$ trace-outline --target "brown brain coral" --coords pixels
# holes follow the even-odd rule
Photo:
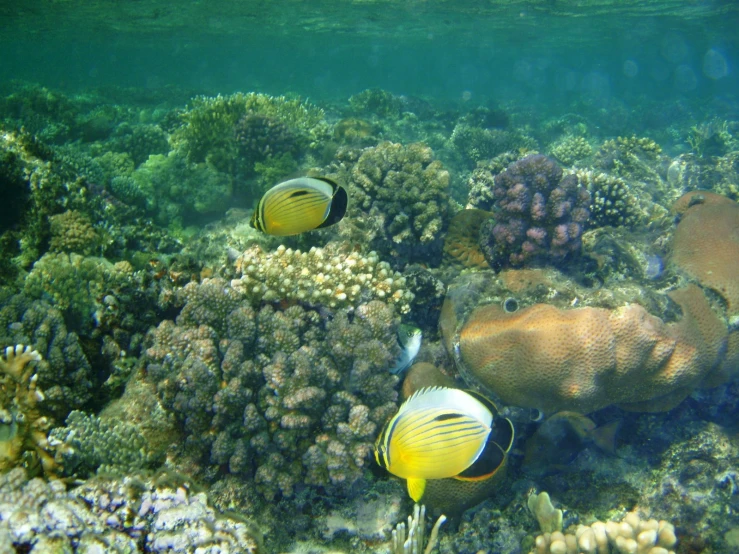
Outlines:
[[[475,309],[461,328],[459,336],[458,361],[465,378],[480,384],[507,403],[552,412],[570,410],[588,413],[613,404],[629,409],[645,411],[666,410],[676,405],[695,388],[724,370],[727,329],[725,323],[713,312],[701,290],[693,285],[670,294],[683,311],[681,321],[667,324],[635,303],[611,310],[591,307],[567,310],[544,304],[537,304],[514,313],[507,313],[496,303]]]
[[[675,203],[674,210],[679,213],[684,212],[682,218],[675,231],[671,261],[691,277],[720,294],[727,302],[730,316],[739,314],[739,204],[725,197],[702,191],[693,191],[683,196]]]

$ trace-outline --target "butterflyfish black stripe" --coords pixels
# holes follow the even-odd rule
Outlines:
[[[308,199],[313,199],[314,202],[325,202],[330,201],[330,197],[313,192],[303,191],[303,194],[296,198],[293,194],[284,194],[277,195],[271,199],[271,203],[270,210],[275,210],[283,208],[286,205],[291,205],[293,204],[300,205]]]
[[[444,434],[450,432],[460,432],[470,430],[478,430],[478,432],[486,432],[485,427],[478,422],[469,420],[463,421],[452,422],[445,424],[437,424],[434,422],[426,423],[422,425],[411,426],[398,429],[396,434],[399,438],[411,435],[415,437],[422,438],[428,434]]]
[[[302,207],[307,205],[327,203],[330,202],[330,198],[313,194],[309,194],[298,198],[299,199],[292,198],[288,198],[273,205],[270,209],[273,210],[281,210],[287,207]]]
[[[462,433],[460,432],[450,432],[448,433],[431,435],[407,441],[400,441],[403,447],[411,449],[425,443],[431,443],[448,444],[452,445],[461,444],[468,442],[472,439],[479,439],[483,433],[475,432]]]

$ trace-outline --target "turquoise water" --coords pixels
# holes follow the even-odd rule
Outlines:
[[[31,1],[2,8],[2,79],[25,78],[51,86],[68,88],[112,85],[151,88],[174,85],[208,91],[259,90],[272,93],[290,91],[314,98],[344,98],[365,88],[380,87],[398,94],[422,95],[446,101],[488,102],[525,96],[527,105],[555,106],[582,99],[605,104],[608,100],[634,101],[642,95],[653,99],[696,98],[722,98],[736,90],[737,8],[733,2],[560,2],[556,1],[526,2],[193,2],[78,3]]]
[[[423,546],[392,546],[392,532],[415,512],[404,480],[391,475],[399,462],[375,461],[375,440],[409,394],[427,385],[472,389],[494,403],[491,437],[465,472],[483,479],[429,478],[423,497],[430,551],[446,554],[541,554],[562,551],[551,531],[582,535],[579,552],[625,552],[686,554],[739,552],[739,47],[739,1],[605,0],[317,0],[0,0],[0,552],[48,552],[50,536],[79,553],[96,540],[106,552],[423,553]],[[267,207],[272,186],[302,175],[330,181],[311,185],[334,224],[321,226],[321,209],[295,237],[262,232],[303,211]],[[624,520],[621,542],[600,532]],[[437,538],[428,535],[441,513],[448,517]],[[248,223],[259,209],[261,232]]]

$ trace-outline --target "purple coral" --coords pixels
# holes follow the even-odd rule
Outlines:
[[[482,228],[480,243],[487,260],[493,267],[518,266],[533,262],[549,261],[557,263],[563,260],[567,255],[580,249],[582,231],[589,217],[590,193],[580,185],[576,175],[565,175],[555,161],[543,155],[533,154],[509,165],[507,169],[495,177],[492,189],[496,217]]]

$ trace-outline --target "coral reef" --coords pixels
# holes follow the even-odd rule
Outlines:
[[[102,420],[97,416],[78,411],[72,411],[67,418],[65,427],[54,428],[49,434],[49,443],[58,451],[55,457],[68,475],[85,476],[95,472],[125,474],[146,468],[152,460],[153,456],[145,439],[135,426],[124,420],[115,422]]]
[[[545,532],[536,538],[535,547],[531,554],[674,554],[673,548],[677,542],[674,525],[666,521],[653,519],[645,520],[635,512],[629,512],[621,521],[595,522],[590,525],[579,525],[566,533],[558,532]]]
[[[625,181],[619,177],[614,177],[604,173],[589,171],[578,171],[577,175],[581,184],[587,188],[591,195],[590,218],[593,225],[598,226],[626,227],[633,228],[646,219],[639,205],[639,200]]]
[[[35,263],[24,284],[24,294],[31,298],[40,299],[50,299],[54,306],[65,313],[68,322],[78,330],[88,330],[101,321],[106,310],[106,297],[116,288],[125,286],[131,277],[130,273],[121,265],[113,264],[104,258],[82,256],[74,253],[47,253]]]
[[[82,348],[78,335],[68,330],[61,312],[44,301],[31,299],[19,294],[8,299],[0,310],[0,347],[12,346],[16,344],[29,344],[44,358],[36,363],[35,371],[38,376],[38,386],[45,392],[44,408],[58,420],[63,420],[70,410],[80,408],[92,398],[93,386],[93,373],[92,368]]]
[[[6,348],[0,361],[0,474],[23,463],[34,471],[42,470],[47,476],[55,476],[59,469],[53,455],[53,450],[47,439],[47,433],[52,425],[52,420],[39,408],[44,399],[44,395],[37,385],[37,375],[33,372],[35,364],[41,360],[41,356],[29,347],[18,345]]]
[[[473,209],[468,209],[458,212],[452,219],[444,243],[443,251],[446,264],[456,265],[466,268],[485,268],[490,267],[479,245],[480,231],[484,224],[492,218],[492,214],[483,210]]]
[[[131,125],[125,121],[117,127],[110,141],[110,150],[114,152],[125,153],[129,155],[135,166],[138,166],[147,160],[150,155],[166,155],[169,150],[167,135],[158,125],[144,124]]]
[[[563,138],[550,147],[550,154],[565,166],[570,166],[589,157],[592,153],[592,147],[584,137],[571,135]]]
[[[615,404],[626,409],[640,411],[666,410],[677,405],[697,386],[711,386],[723,380],[733,369],[737,348],[723,318],[714,312],[704,293],[694,285],[670,292],[669,296],[682,310],[682,318],[668,323],[651,314],[640,305],[628,303],[605,308],[594,305],[575,309],[554,306],[549,303],[534,303],[510,314],[497,302],[475,307],[477,294],[467,277],[458,281],[459,293],[450,293],[442,310],[441,328],[447,346],[464,378],[510,404],[538,409],[548,413],[566,410],[588,413]],[[489,282],[487,298],[507,298],[515,292],[497,289]],[[465,295],[473,303],[468,309],[463,307]]]
[[[595,156],[594,167],[612,175],[624,178],[628,183],[637,182],[647,183],[654,190],[664,190],[663,182],[660,172],[660,165],[662,154],[662,148],[650,138],[630,137],[618,137],[603,143]]]
[[[439,516],[432,528],[427,543],[425,540],[425,518],[426,510],[424,505],[414,504],[413,514],[408,516],[407,524],[401,521],[392,532],[392,537],[391,554],[431,554],[437,545],[439,529],[447,519],[444,515]]]
[[[147,375],[156,386],[164,406],[176,415],[186,434],[183,454],[198,458],[208,472],[223,470],[253,478],[262,494],[269,500],[279,494],[291,496],[297,483],[348,487],[359,478],[370,459],[371,446],[379,424],[393,412],[397,395],[393,388],[398,380],[386,371],[399,353],[395,337],[397,321],[390,306],[376,300],[358,306],[351,318],[339,310],[327,321],[318,312],[294,305],[283,310],[265,306],[257,311],[224,281],[214,278],[185,292],[186,303],[177,322],[164,321],[148,336]]]
[[[367,89],[349,98],[349,104],[354,112],[361,114],[369,114],[385,118],[399,117],[403,107],[403,104],[400,98],[387,91],[375,88],[376,89]]]
[[[380,220],[383,226],[374,237],[370,236],[370,245],[383,256],[390,255],[399,263],[404,260],[413,261],[429,254],[440,254],[441,234],[446,228],[451,215],[449,192],[449,173],[438,160],[434,160],[432,149],[419,143],[406,146],[389,142],[384,142],[375,147],[365,149],[348,172],[347,182],[352,200],[350,211],[352,218]]]
[[[116,480],[96,478],[69,492],[62,481],[46,482],[38,478],[29,480],[23,469],[17,468],[0,477],[0,545],[12,551],[55,552],[109,552],[113,553],[195,551],[206,546],[211,551],[253,554],[262,552],[262,536],[253,524],[235,514],[227,515],[221,514],[209,505],[205,493],[192,493],[186,480],[129,476]]]
[[[739,222],[739,204],[725,197],[707,192],[694,191],[683,196],[676,203],[673,210],[683,214],[673,236],[671,262],[702,284],[712,289],[722,296],[728,305],[729,316],[739,315],[739,237],[736,232]]]
[[[552,160],[542,155],[530,155],[512,164],[503,172],[495,176],[492,195],[495,200],[495,219],[488,222],[481,229],[480,244],[487,260],[492,267],[515,266],[542,260],[561,262],[569,253],[579,252],[583,228],[589,217],[590,193],[578,183],[576,175],[563,175],[562,169]]]
[[[101,238],[87,216],[75,210],[70,210],[50,217],[51,238],[49,246],[49,250],[53,252],[72,252],[83,255],[90,255],[100,248]]]
[[[449,139],[450,146],[459,154],[468,166],[474,167],[476,163],[487,160],[508,152],[523,152],[537,150],[537,142],[532,138],[519,132],[499,129],[490,129],[473,126],[463,123],[459,123],[455,127]]]
[[[112,190],[124,200],[139,204],[142,198],[146,198],[146,208],[155,215],[160,224],[179,226],[190,222],[199,217],[223,213],[228,206],[233,186],[231,177],[203,164],[189,164],[180,152],[174,151],[166,155],[152,155],[128,178],[123,176],[121,181],[111,183]]]
[[[290,152],[296,140],[307,147],[328,132],[323,126],[324,110],[300,100],[255,93],[237,93],[229,96],[206,97],[202,96],[193,99],[189,108],[181,116],[184,124],[173,132],[171,140],[174,147],[183,150],[189,162],[206,163],[209,167],[232,176],[250,172],[255,161],[262,161],[271,152]],[[240,150],[256,155],[242,160],[238,154]],[[268,144],[257,144],[255,140],[269,140]]]
[[[324,306],[334,309],[354,309],[359,305],[374,299],[380,299],[396,306],[400,313],[408,313],[414,295],[407,290],[405,277],[394,271],[386,262],[381,261],[374,251],[365,256],[353,251],[347,252],[339,243],[330,243],[324,248],[312,248],[307,252],[279,247],[273,252],[265,252],[258,246],[251,247],[236,260],[237,268],[242,274],[241,279],[231,281],[231,287],[247,296],[254,305],[262,301],[270,302],[281,299],[295,301],[314,306]]]

